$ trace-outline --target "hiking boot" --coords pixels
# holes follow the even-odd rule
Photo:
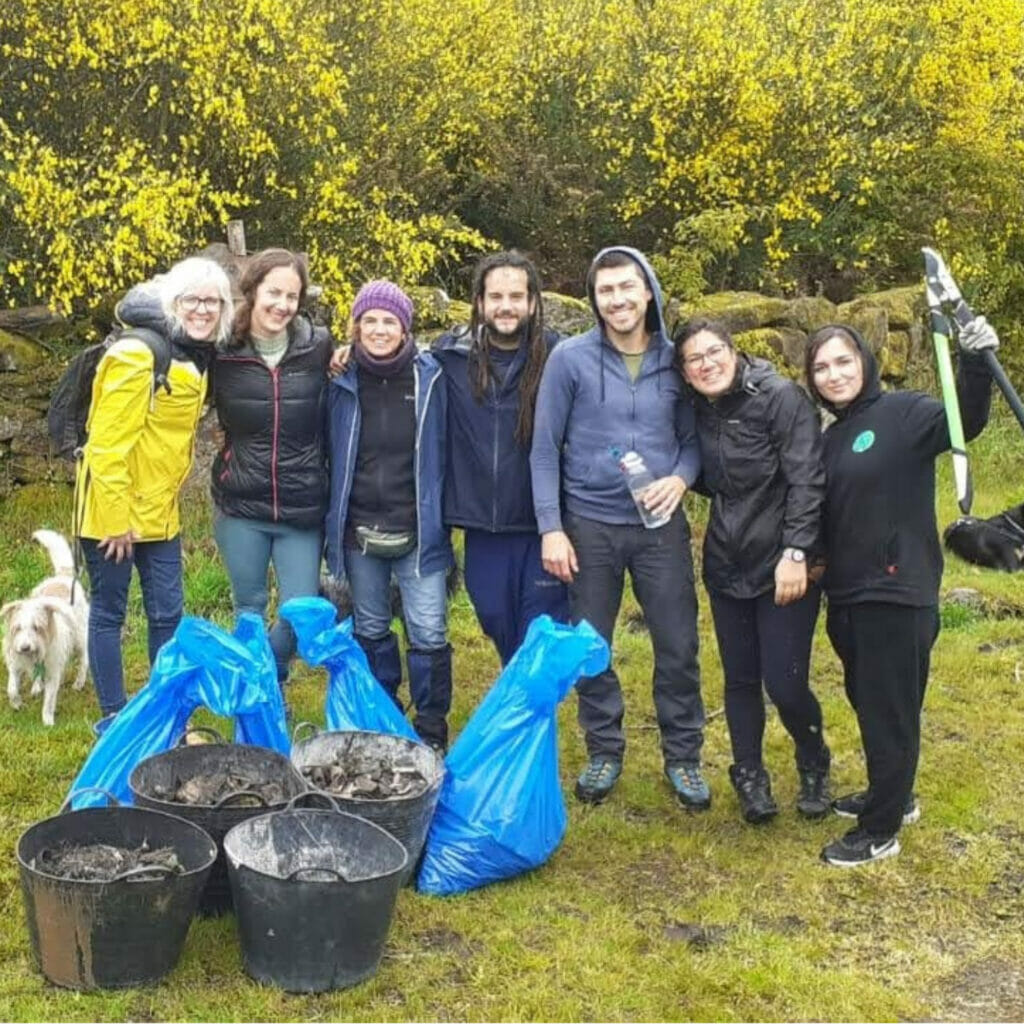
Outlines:
[[[709,809],[711,805],[711,793],[708,785],[702,775],[699,762],[682,762],[665,768],[665,774],[677,798],[683,807],[689,810],[701,811]]]
[[[832,811],[840,817],[851,818],[858,818],[863,811],[867,798],[867,791],[861,791],[838,798],[832,802]],[[903,826],[917,822],[921,816],[921,808],[915,794],[911,793],[905,806],[902,821]]]
[[[806,819],[815,820],[825,817],[832,807],[829,786],[830,776],[829,767],[806,768],[798,766],[799,792],[796,803],[798,813]]]
[[[581,802],[595,804],[602,802],[611,792],[620,777],[623,763],[610,757],[591,757],[577,781],[574,793]]]
[[[766,823],[777,815],[778,807],[772,796],[770,778],[763,766],[732,765],[729,769],[729,776],[738,798],[742,816],[747,823],[754,824]]]
[[[854,867],[896,856],[900,851],[900,845],[896,836],[874,836],[856,827],[841,837],[826,845],[821,852],[821,860],[833,866],[846,867]]]

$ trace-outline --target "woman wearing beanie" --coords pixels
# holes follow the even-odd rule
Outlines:
[[[231,341],[216,355],[214,382],[215,407],[225,437],[212,468],[212,495],[216,509],[215,538],[230,578],[235,610],[265,615],[268,598],[268,569],[273,563],[281,604],[294,597],[315,595],[318,591],[323,517],[326,506],[326,454],[323,427],[328,365],[332,350],[330,334],[298,312],[308,287],[308,273],[304,261],[286,249],[268,249],[252,257],[240,278],[242,300]],[[290,624],[278,620],[269,633],[280,683],[285,682],[296,643]]]
[[[391,628],[390,584],[394,577],[401,592],[407,640],[407,663],[415,729],[422,739],[441,751],[447,747],[447,716],[451,701],[451,649],[447,641],[446,573],[453,561],[449,538],[441,520],[445,455],[446,392],[439,363],[428,353],[417,351],[411,332],[413,309],[411,299],[393,282],[379,279],[362,286],[352,308],[352,357],[345,372],[334,378],[328,389],[328,433],[331,457],[330,488],[326,526],[326,558],[331,575],[347,577],[352,597],[355,636],[365,651],[374,674],[400,707],[401,664],[397,639]]]
[[[921,712],[928,675],[931,649],[939,631],[938,595],[943,564],[935,513],[935,459],[952,444],[942,402],[914,390],[882,392],[876,358],[856,329],[843,325],[831,325],[818,330],[808,341],[804,365],[811,396],[837,418],[824,432],[824,461],[827,481],[824,507],[825,589],[828,599],[827,633],[843,665],[845,691],[857,715],[867,768],[867,790],[838,798],[832,807],[839,816],[858,819],[855,827],[823,848],[821,858],[831,866],[858,866],[899,854],[898,829],[921,816],[913,791],[920,747]],[[961,330],[957,388],[966,439],[970,440],[983,430],[989,415],[991,380],[982,352],[998,347],[998,337],[982,316],[976,318]]]

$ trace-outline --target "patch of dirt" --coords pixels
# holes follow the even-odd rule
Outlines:
[[[791,935],[800,934],[806,931],[807,925],[805,920],[794,914],[788,914],[777,918],[767,917],[755,917],[754,924],[761,930],[774,932],[781,935]]]
[[[417,934],[415,938],[424,951],[452,953],[462,958],[472,956],[481,950],[481,943],[474,941],[468,940],[460,933],[450,928],[440,927],[426,930]]]
[[[985,1021],[1008,1022],[1024,1020],[1024,966],[996,958],[988,958],[968,965],[946,979],[937,992],[936,1005],[932,1007],[935,1018],[950,1021]]]
[[[140,880],[155,880],[165,877],[167,872],[180,873],[183,867],[174,849],[170,847],[151,849],[145,844],[136,848],[124,848],[106,844],[76,845],[64,843],[52,848],[45,848],[30,862],[30,866],[48,875],[78,881],[110,881],[133,871],[133,878]]]
[[[732,930],[728,927],[715,925],[703,926],[688,922],[673,921],[666,922],[662,930],[664,937],[672,941],[684,942],[696,951],[702,951],[724,942]]]

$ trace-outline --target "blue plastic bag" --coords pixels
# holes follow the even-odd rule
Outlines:
[[[204,706],[218,716],[236,717],[235,741],[270,747],[286,755],[290,748],[275,664],[262,620],[249,612],[240,614],[234,637],[203,619],[184,617],[171,640],[162,647],[152,668],[149,682],[128,702],[93,747],[69,793],[91,786],[104,788],[124,804],[133,802],[128,780],[134,767],[146,758],[171,748],[187,727],[187,722],[197,707]],[[105,804],[103,795],[89,791],[74,798],[74,808]]]
[[[327,728],[332,731],[367,730],[402,736],[414,740],[418,738],[409,722],[373,675],[363,650],[354,637],[351,617],[337,624],[335,606],[321,597],[293,598],[280,607],[280,614],[292,627],[297,637],[299,654],[310,666],[327,665],[329,680],[325,701],[325,716]]]
[[[446,759],[447,774],[427,840],[417,883],[418,890],[440,896],[461,892],[519,874],[543,864],[561,843],[568,821],[558,776],[557,707],[580,677],[597,674],[609,666],[610,654],[607,644],[586,621],[574,627],[558,624],[544,614],[533,621],[520,648],[472,716]]]

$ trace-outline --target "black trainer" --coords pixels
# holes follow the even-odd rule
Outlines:
[[[828,766],[821,768],[806,768],[798,766],[799,792],[796,803],[798,813],[806,819],[815,820],[825,817],[831,808],[830,779],[830,771]]]
[[[867,798],[867,791],[860,791],[838,798],[832,802],[832,809],[838,816],[846,818],[858,818],[863,811]],[[905,806],[902,821],[903,826],[917,822],[921,816],[921,810],[919,802],[915,794],[911,793]]]
[[[745,821],[752,824],[760,824],[768,822],[778,814],[778,807],[772,796],[770,778],[763,766],[752,767],[733,765],[729,768],[730,779],[739,799],[741,813]]]
[[[896,836],[874,836],[856,827],[839,838],[826,845],[821,852],[821,860],[833,866],[846,867],[854,867],[893,857],[900,853],[900,845]]]

